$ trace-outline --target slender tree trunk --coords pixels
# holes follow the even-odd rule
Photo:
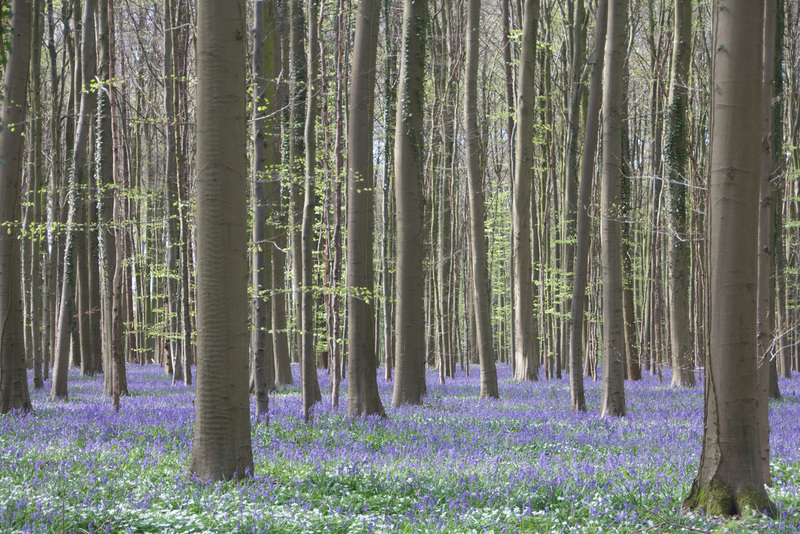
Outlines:
[[[5,414],[12,410],[27,412],[32,409],[28,387],[24,343],[24,322],[18,223],[21,219],[21,194],[26,106],[25,96],[30,69],[31,5],[28,0],[13,0],[10,39],[12,50],[4,68],[4,98],[0,112],[0,159],[3,163],[0,167],[0,224],[3,228],[0,238],[0,413]]]
[[[466,71],[465,110],[467,166],[470,236],[472,249],[473,305],[475,310],[477,351],[481,370],[480,385],[480,399],[499,398],[491,324],[491,315],[485,229],[483,182],[480,158],[480,134],[478,128],[477,86],[480,15],[480,0],[469,0],[468,5],[466,51]]]
[[[605,43],[607,23],[607,0],[600,0],[596,11],[595,38],[590,82],[586,112],[586,119],[584,149],[582,156],[576,226],[576,246],[571,306],[570,349],[570,380],[571,408],[576,411],[585,411],[586,407],[582,372],[584,356],[584,320],[585,298],[588,276],[589,247],[591,240],[589,215],[588,210],[592,195],[592,183],[599,128],[599,116],[602,94],[602,77],[604,58],[603,50]]]
[[[519,380],[538,380],[538,324],[533,312],[534,292],[532,277],[531,220],[530,214],[534,159],[534,130],[536,66],[536,49],[539,8],[539,0],[526,0],[523,17],[523,29],[517,86],[516,122],[518,131],[516,137],[516,157],[512,198],[513,258],[513,275],[515,351],[515,378]]]
[[[291,245],[292,289],[294,312],[294,323],[292,361],[298,361],[301,355],[302,339],[302,298],[300,294],[302,282],[302,217],[304,201],[300,186],[305,158],[304,133],[304,117],[306,110],[307,86],[307,60],[303,46],[305,25],[306,21],[303,10],[303,0],[288,0],[290,24],[289,32],[290,36],[291,79],[290,114],[289,166],[290,178],[289,233]],[[303,371],[301,364],[301,380]]]
[[[675,0],[675,22],[669,104],[667,110],[664,150],[665,177],[668,184],[669,198],[668,208],[670,229],[669,236],[670,326],[672,365],[672,386],[694,386],[691,322],[689,318],[690,238],[688,234],[687,211],[687,191],[690,180],[688,172],[688,118],[689,98],[688,91],[692,44],[692,0]]]
[[[422,129],[424,89],[425,53],[425,42],[428,19],[427,0],[404,0],[402,44],[402,56],[398,88],[395,145],[395,187],[397,226],[396,290],[395,320],[396,342],[395,348],[396,372],[392,403],[396,407],[402,404],[420,404],[425,391],[424,284],[423,269],[424,247],[424,215],[422,194],[423,144],[424,133]]]
[[[374,93],[376,78],[375,73],[380,13],[380,0],[360,0],[356,19],[354,51],[349,99],[348,142],[349,149],[348,156],[347,276],[348,330],[348,412],[350,416],[375,414],[386,415],[377,388],[377,358],[374,339],[374,325],[373,222],[374,194],[373,165]]]
[[[301,235],[302,250],[301,255],[302,260],[301,291],[299,296],[301,300],[301,361],[303,381],[302,385],[304,412],[304,420],[309,421],[312,406],[321,400],[321,396],[316,369],[316,358],[314,342],[315,321],[314,316],[314,288],[313,272],[314,266],[313,257],[315,208],[316,152],[315,130],[317,110],[316,95],[310,92],[307,96],[307,109],[305,125],[305,189]],[[318,56],[317,23],[318,0],[308,0],[308,23],[309,46],[307,66],[309,86],[312,91],[316,88],[319,60]]]
[[[271,329],[271,311],[268,293],[271,289],[272,257],[271,228],[268,222],[267,199],[266,191],[273,177],[274,165],[272,148],[275,122],[271,115],[275,112],[274,99],[274,56],[275,28],[273,20],[276,5],[270,0],[259,0],[254,7],[253,48],[254,102],[253,111],[253,191],[251,199],[254,208],[252,270],[253,299],[251,325],[251,370],[255,391],[257,420],[264,416],[268,422],[269,390],[274,384],[274,361],[272,336],[268,333]]]
[[[245,6],[243,1],[199,0],[197,8],[197,216],[197,322],[198,356],[194,432],[189,473],[204,481],[247,477],[253,475],[248,389],[248,322],[247,289],[248,285],[247,238],[247,170],[246,147],[247,118],[245,107]]]
[[[709,242],[710,246],[711,348],[705,367],[704,433],[698,473],[683,506],[703,510],[710,515],[742,515],[748,508],[774,515],[776,511],[763,487],[770,473],[764,463],[759,439],[762,425],[769,425],[768,419],[759,418],[759,406],[767,401],[766,390],[759,386],[756,352],[757,334],[756,276],[758,235],[758,196],[759,184],[762,60],[763,3],[744,0],[727,0],[724,5],[715,1],[713,7],[716,36],[713,44],[711,141]]]
[[[622,254],[620,210],[621,199],[622,134],[624,45],[626,41],[628,0],[611,0],[608,11],[608,38],[606,43],[603,104],[603,131],[601,217],[600,226],[603,246],[601,252],[603,283],[603,357],[601,416],[622,416],[626,414],[624,390],[625,349],[623,307]]]
[[[758,387],[762,390],[760,398],[768,397],[775,321],[774,316],[774,301],[772,297],[774,256],[774,208],[771,187],[774,160],[772,156],[773,112],[772,108],[775,62],[776,0],[764,0],[763,52],[763,72],[761,96],[762,129],[759,189],[757,280],[757,347]],[[759,438],[766,484],[771,485],[769,463],[770,457],[769,424],[761,424]],[[759,402],[758,407],[758,421],[768,421],[769,413],[769,402]]]
[[[82,92],[78,124],[73,151],[69,193],[69,209],[64,250],[62,282],[60,304],[58,313],[53,372],[50,395],[54,399],[66,399],[68,395],[67,388],[67,378],[71,333],[76,325],[73,316],[77,312],[75,302],[75,269],[81,253],[85,248],[84,234],[81,228],[84,222],[83,189],[87,183],[88,169],[87,157],[90,123],[95,103],[95,93],[91,90]],[[93,79],[95,72],[95,37],[94,14],[96,10],[96,0],[87,0],[84,7],[83,34],[81,46],[82,70],[82,79],[87,80]]]

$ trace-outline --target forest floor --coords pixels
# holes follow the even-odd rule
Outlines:
[[[683,511],[680,505],[697,470],[702,430],[702,390],[669,389],[669,369],[662,383],[650,375],[639,383],[626,382],[628,417],[609,420],[597,416],[601,383],[586,379],[588,414],[570,413],[568,379],[523,383],[512,381],[508,367],[499,364],[501,401],[478,402],[478,367],[440,386],[434,372],[428,374],[428,395],[423,406],[390,408],[391,383],[378,379],[388,418],[348,419],[345,405],[333,410],[328,399],[314,409],[313,425],[304,424],[298,386],[284,387],[270,398],[270,422],[253,425],[254,475],[247,481],[201,484],[187,479],[194,411],[192,386],[174,385],[158,366],[128,366],[130,396],[122,399],[121,413],[114,414],[110,400],[102,396],[102,378],[70,374],[70,401],[49,402],[45,390],[33,391],[33,415],[0,417],[0,532],[342,532],[800,532],[800,375],[779,382],[784,398],[771,404],[773,499],[780,512],[776,521],[760,516],[729,520]],[[328,374],[320,371],[320,386],[327,392]],[[341,397],[346,404],[346,380]]]

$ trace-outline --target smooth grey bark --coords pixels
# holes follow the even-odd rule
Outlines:
[[[570,344],[570,385],[571,409],[577,411],[586,411],[583,372],[584,341],[583,336],[585,295],[588,278],[589,249],[591,240],[589,215],[588,210],[592,195],[592,184],[599,129],[599,115],[602,96],[602,78],[607,21],[607,0],[600,0],[596,9],[595,38],[591,68],[592,68],[586,109],[584,151],[582,155],[576,221],[576,244],[571,305]]]
[[[243,478],[253,474],[248,386],[248,336],[247,186],[247,135],[245,53],[245,25],[246,15],[244,1],[199,0],[197,7],[197,160],[196,193],[197,344],[198,354],[194,431],[189,471],[190,475],[204,481]]]
[[[584,92],[585,75],[590,71],[584,68],[586,41],[585,25],[587,20],[583,0],[576,0],[574,4],[573,24],[571,30],[572,55],[570,65],[567,127],[565,145],[565,165],[564,196],[565,220],[562,255],[567,288],[572,288],[574,280],[575,247],[579,182],[579,152],[581,108]],[[570,320],[568,316],[561,322],[562,352],[569,351]],[[564,313],[571,309],[571,297],[566,295],[562,307]],[[571,369],[569,356],[566,360],[567,370]]]
[[[348,415],[353,416],[377,414],[383,416],[385,412],[377,387],[377,360],[374,323],[375,297],[373,255],[373,225],[374,193],[373,164],[374,96],[380,13],[380,0],[361,0],[356,17],[354,50],[349,98],[348,137],[347,287],[348,351]]]
[[[674,9],[675,19],[669,101],[665,123],[664,150],[665,177],[668,184],[669,196],[668,212],[670,229],[669,236],[669,278],[670,296],[669,303],[671,352],[673,369],[671,383],[673,387],[694,386],[693,337],[689,312],[690,253],[687,216],[688,162],[688,143],[689,74],[692,46],[692,0],[676,0]]]
[[[76,291],[75,266],[85,252],[85,235],[81,228],[85,215],[83,198],[84,192],[78,190],[86,187],[88,172],[88,151],[89,131],[95,104],[95,93],[91,91],[82,91],[78,124],[74,144],[68,194],[69,209],[67,218],[63,260],[61,294],[57,320],[53,371],[50,395],[51,399],[64,399],[68,397],[67,376],[72,329],[77,326],[73,318],[77,311],[75,301]],[[95,35],[94,14],[96,10],[96,0],[87,0],[84,7],[81,49],[82,80],[92,80],[95,74]]]
[[[289,119],[289,145],[288,170],[291,178],[289,188],[289,232],[291,251],[292,285],[292,301],[294,308],[294,329],[290,344],[292,361],[299,361],[302,355],[302,286],[302,219],[304,203],[303,191],[300,186],[303,180],[305,156],[304,133],[304,118],[306,113],[307,83],[307,58],[304,50],[305,18],[303,7],[304,0],[287,0],[289,11],[289,46],[291,73]],[[303,368],[301,364],[301,381]]]
[[[26,359],[24,344],[24,315],[21,282],[22,277],[19,232],[19,223],[21,219],[21,191],[26,110],[26,92],[30,69],[31,5],[29,0],[12,0],[11,39],[12,50],[5,66],[4,79],[4,98],[0,112],[0,413],[5,414],[12,410],[27,412],[32,409],[27,380]]]
[[[251,313],[251,373],[256,402],[256,418],[266,417],[268,422],[269,392],[274,385],[274,360],[273,351],[271,305],[268,295],[272,288],[272,257],[271,226],[268,221],[267,188],[271,186],[275,170],[274,151],[275,121],[272,117],[275,110],[274,57],[275,28],[274,21],[276,6],[273,0],[259,0],[254,4],[253,47],[252,63],[254,80],[253,117],[253,136],[254,140],[253,157],[252,190],[251,201],[253,205],[253,247],[251,263],[252,286],[254,291]]]
[[[536,111],[536,69],[537,55],[536,50],[539,9],[539,0],[526,0],[523,15],[523,25],[517,86],[516,120],[517,130],[512,199],[513,259],[512,280],[514,299],[514,377],[518,380],[538,380],[539,355],[538,322],[534,315],[534,286],[532,277],[531,204],[534,158],[534,118]]]
[[[763,486],[769,475],[759,441],[760,431],[770,421],[759,417],[759,405],[768,402],[765,389],[759,386],[757,362],[757,291],[758,199],[761,153],[762,36],[764,15],[764,3],[745,0],[718,0],[712,7],[716,32],[713,44],[710,185],[709,193],[710,335],[710,350],[705,367],[704,429],[698,473],[684,502],[684,507],[703,510],[710,515],[743,515],[747,509],[777,513]]]
[[[428,21],[427,0],[404,0],[402,43],[402,54],[398,88],[395,142],[395,185],[397,236],[395,327],[396,342],[394,354],[396,359],[395,380],[392,403],[395,407],[405,404],[420,404],[425,391],[424,286],[423,266],[424,250],[424,214],[422,193],[423,147],[424,133],[422,129],[423,115],[425,56],[425,43]]]
[[[315,130],[317,111],[317,97],[314,90],[318,81],[319,59],[319,48],[317,36],[317,26],[318,0],[308,0],[308,81],[311,90],[307,96],[307,105],[304,135],[305,143],[305,188],[301,234],[301,255],[302,263],[300,300],[301,304],[300,311],[301,324],[300,337],[301,341],[302,393],[305,421],[309,420],[312,406],[321,400],[321,396],[316,369],[316,355],[314,343],[315,322],[314,317],[314,271],[313,251],[315,238],[313,226],[315,215],[316,149]]]
[[[273,215],[272,219],[274,246],[273,250],[272,273],[273,288],[272,297],[272,316],[273,346],[275,365],[275,380],[277,384],[288,385],[293,384],[287,326],[286,277],[285,265],[286,261],[286,248],[287,238],[285,208],[282,198],[280,185],[276,182],[270,192],[270,204]],[[276,104],[283,110],[282,115],[288,118],[289,92],[287,88],[289,79],[289,65],[288,26],[287,22],[288,2],[281,2],[278,8],[276,33],[275,60],[280,67],[276,90]],[[289,168],[288,150],[283,155],[283,169]]]
[[[763,52],[763,72],[761,98],[761,152],[759,188],[757,278],[757,344],[758,387],[762,390],[761,397],[768,396],[769,392],[770,372],[774,364],[773,348],[775,323],[774,306],[774,281],[772,276],[774,267],[774,229],[775,207],[773,203],[772,183],[774,159],[772,154],[773,132],[773,87],[775,80],[775,64],[776,0],[764,0]],[[766,484],[771,484],[769,473],[770,449],[768,425],[760,425],[759,439]],[[769,402],[760,402],[758,406],[758,421],[769,420]]]
[[[603,354],[602,391],[600,411],[601,416],[624,416],[626,412],[624,390],[624,375],[626,360],[623,311],[622,250],[620,211],[621,199],[622,135],[624,44],[626,40],[628,0],[614,0],[609,3],[604,75],[601,216],[600,226],[602,243],[601,256],[603,288]]]
[[[465,110],[468,194],[469,204],[469,227],[472,252],[473,302],[475,313],[477,350],[480,367],[480,399],[490,399],[499,398],[496,368],[491,326],[491,316],[485,230],[483,175],[480,163],[480,133],[478,127],[477,80],[478,74],[480,13],[480,0],[469,0],[467,7],[466,70],[465,91]],[[527,9],[533,9],[531,5],[537,3],[533,0],[527,2]]]

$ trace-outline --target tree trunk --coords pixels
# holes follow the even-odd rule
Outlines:
[[[768,396],[771,371],[773,365],[774,319],[774,282],[772,276],[774,264],[774,209],[771,187],[774,160],[772,156],[773,112],[772,108],[775,65],[776,0],[764,0],[763,52],[763,72],[761,96],[761,116],[762,128],[759,190],[757,276],[757,346],[758,388],[764,390],[760,394],[762,398]],[[770,449],[768,425],[760,425],[760,446],[765,476],[765,484],[771,484],[769,466]],[[758,402],[758,421],[768,421],[769,413],[769,402]]]
[[[672,387],[695,386],[691,324],[689,319],[690,243],[687,222],[687,191],[690,178],[688,172],[688,118],[689,98],[688,91],[692,44],[692,0],[675,0],[675,19],[669,101],[665,125],[664,150],[665,177],[668,184],[670,202],[668,206],[670,231],[669,237],[670,325],[670,332],[672,363]]]
[[[315,130],[317,110],[316,95],[309,93],[307,97],[307,107],[304,136],[305,140],[305,190],[301,234],[302,252],[302,270],[301,277],[302,287],[299,296],[301,300],[301,341],[302,392],[304,411],[304,419],[308,422],[312,406],[322,400],[316,370],[316,358],[314,342],[315,321],[314,316],[314,283],[313,274],[314,266],[313,257],[315,208],[316,152]],[[309,85],[313,90],[316,86],[319,61],[318,55],[317,24],[318,0],[308,0],[308,23],[309,46],[307,65]]]
[[[85,252],[84,234],[81,228],[84,222],[83,191],[78,191],[86,186],[88,171],[87,156],[90,124],[93,110],[95,106],[95,93],[91,91],[82,91],[78,124],[73,151],[72,164],[69,192],[69,208],[64,249],[62,284],[56,331],[56,343],[50,396],[54,399],[67,399],[67,378],[71,333],[76,325],[73,316],[77,312],[75,302],[75,271],[77,263]],[[83,80],[92,80],[95,74],[95,38],[94,13],[96,9],[96,0],[87,0],[84,7],[83,34],[81,46],[82,76]]]
[[[242,478],[253,475],[248,389],[248,320],[247,289],[248,285],[247,238],[247,169],[246,146],[247,121],[245,105],[245,6],[243,1],[199,0],[197,8],[197,184],[196,195],[197,337],[198,359],[195,408],[196,412],[189,473],[203,481]]]
[[[290,346],[294,348],[291,353],[292,361],[298,361],[301,355],[302,345],[302,298],[300,294],[302,282],[302,232],[303,194],[300,188],[305,159],[304,132],[304,118],[306,111],[307,85],[307,59],[303,48],[305,17],[303,11],[303,0],[288,0],[290,24],[289,32],[290,36],[291,86],[289,127],[290,131],[288,167],[290,175],[289,233],[291,246],[292,292],[294,311],[294,328]],[[303,378],[303,367],[301,363],[301,381]]]
[[[361,0],[356,18],[354,51],[349,99],[348,148],[347,280],[348,328],[348,412],[350,416],[375,414],[386,415],[377,388],[377,358],[374,339],[374,325],[373,218],[374,199],[373,160],[374,92],[380,9],[380,0]]]
[[[571,306],[570,349],[570,389],[572,411],[586,411],[582,371],[583,367],[584,345],[583,335],[585,295],[588,278],[589,247],[591,240],[589,215],[588,210],[592,195],[592,183],[599,128],[599,118],[602,90],[602,77],[604,57],[603,50],[605,43],[607,23],[607,0],[600,0],[596,9],[595,38],[591,75],[586,112],[586,119],[584,149],[582,156],[576,226],[576,245]]]
[[[709,226],[711,315],[710,352],[706,362],[704,428],[699,470],[684,504],[687,508],[704,510],[709,515],[742,515],[746,510],[776,512],[763,486],[767,478],[759,439],[762,425],[768,425],[768,419],[759,419],[759,406],[767,401],[766,392],[759,387],[756,355],[756,277],[758,197],[759,184],[761,103],[763,3],[744,0],[728,0],[723,9],[714,1],[716,38],[713,44],[711,141],[710,210]]]
[[[12,0],[11,39],[12,50],[5,66],[4,81],[4,97],[0,118],[0,159],[3,163],[0,167],[0,224],[4,230],[0,234],[0,325],[4,325],[0,331],[0,413],[6,414],[13,409],[28,413],[32,407],[28,388],[24,342],[23,298],[21,284],[21,266],[17,222],[21,220],[21,194],[26,106],[26,91],[30,69],[31,5],[28,0]]]
[[[271,226],[268,221],[267,190],[274,176],[274,151],[275,121],[271,115],[276,111],[274,78],[275,72],[275,59],[274,55],[275,31],[274,19],[276,6],[272,0],[262,0],[255,3],[253,34],[253,65],[254,87],[253,126],[254,147],[253,152],[253,191],[251,199],[254,207],[252,269],[253,302],[251,324],[251,370],[254,380],[257,419],[264,416],[268,422],[269,391],[274,385],[274,362],[272,337],[269,333],[272,327],[270,302],[267,295],[272,288],[272,257]]]
[[[603,132],[601,218],[600,225],[602,241],[601,255],[603,287],[603,358],[601,416],[624,416],[626,412],[624,390],[624,373],[626,361],[623,310],[622,255],[620,210],[621,200],[622,135],[623,89],[624,84],[623,71],[627,24],[628,0],[611,0],[608,11],[608,35],[605,56],[603,107]]]
[[[481,370],[480,383],[480,399],[499,398],[494,349],[492,339],[487,258],[485,231],[483,181],[480,158],[480,133],[478,129],[477,81],[478,75],[480,13],[480,0],[468,0],[466,52],[465,125],[470,235],[472,252],[473,304],[475,312],[477,352]],[[527,2],[527,8],[531,10],[535,20],[538,14],[534,1]],[[519,166],[530,165],[531,161]],[[518,124],[522,125],[523,121],[518,119]]]
[[[424,250],[424,232],[422,188],[423,152],[423,113],[425,57],[425,41],[428,17],[427,0],[404,0],[402,43],[402,55],[398,89],[395,143],[395,186],[397,229],[395,336],[396,372],[392,403],[395,407],[405,404],[420,404],[425,391],[424,286],[423,266]]]
[[[531,222],[530,214],[534,159],[534,117],[536,105],[535,99],[536,49],[539,8],[539,0],[526,0],[525,5],[517,90],[516,121],[518,131],[516,135],[516,157],[512,198],[513,258],[514,329],[515,335],[514,375],[517,380],[538,380],[538,355],[535,349],[538,335],[537,321],[533,314],[534,294],[532,277]]]

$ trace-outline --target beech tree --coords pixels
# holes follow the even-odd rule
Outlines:
[[[595,159],[599,128],[599,115],[602,96],[602,78],[607,21],[607,0],[600,0],[596,9],[595,40],[593,50],[592,70],[587,102],[585,125],[585,147],[582,155],[576,221],[576,244],[571,305],[570,346],[570,393],[572,410],[585,411],[586,407],[582,373],[584,350],[583,338],[585,295],[587,286],[590,236],[589,205],[591,201]]]
[[[373,153],[374,105],[375,72],[380,12],[380,0],[360,0],[356,21],[353,65],[349,98],[348,149],[347,284],[348,326],[348,415],[385,414],[377,387],[377,357],[374,336],[374,305],[373,224],[374,186],[372,157]]]
[[[750,511],[776,513],[764,487],[769,467],[763,463],[759,435],[769,418],[758,418],[759,407],[768,401],[765,389],[759,387],[756,353],[757,329],[756,283],[758,232],[758,208],[761,153],[762,27],[764,16],[764,3],[744,0],[717,0],[713,7],[716,36],[713,45],[711,142],[709,243],[711,316],[710,333],[710,352],[705,362],[704,429],[699,469],[683,506],[700,509],[711,515],[741,515]]]
[[[480,26],[480,0],[469,0],[467,6],[466,70],[465,106],[467,175],[469,204],[469,225],[472,254],[472,295],[476,326],[477,349],[481,372],[479,397],[483,399],[492,398],[499,398],[493,341],[490,320],[489,286],[485,234],[484,200],[479,149],[480,139],[477,117],[477,89],[479,30]]]
[[[670,330],[672,365],[672,386],[694,386],[694,368],[692,336],[689,312],[689,288],[690,278],[689,237],[687,233],[688,144],[689,68],[691,59],[692,11],[692,0],[675,0],[675,23],[669,101],[667,112],[664,154],[665,172],[669,190],[669,204],[670,230],[669,234]]]
[[[534,158],[534,128],[536,68],[536,49],[539,8],[539,0],[527,0],[524,7],[521,49],[517,82],[517,100],[515,109],[517,130],[516,137],[516,160],[514,166],[514,182],[512,204],[513,230],[513,256],[514,330],[515,336],[514,373],[517,380],[538,380],[539,354],[538,323],[534,316],[533,307],[536,292],[532,277],[531,220],[530,216]]]
[[[0,413],[6,414],[11,410],[30,411],[31,405],[27,381],[26,360],[23,339],[24,320],[21,281],[19,226],[21,218],[21,192],[26,106],[26,92],[29,73],[31,3],[27,0],[14,0],[12,4],[11,35],[11,53],[5,66],[3,81],[5,90],[0,113],[0,326]]]
[[[204,481],[247,477],[253,472],[248,386],[248,327],[247,196],[245,39],[245,3],[220,0],[199,0],[197,12],[197,102],[197,247],[197,338],[198,358],[195,407],[195,422],[189,473]]]
[[[425,41],[428,17],[427,0],[405,0],[403,13],[402,52],[398,89],[395,143],[395,189],[397,220],[396,306],[395,313],[396,344],[395,348],[396,368],[392,404],[396,407],[402,404],[420,404],[425,393],[424,280],[423,272],[424,244],[423,200],[422,196],[423,144],[424,134],[422,130],[423,116],[425,57]]]
[[[604,78],[603,107],[602,180],[601,217],[603,300],[603,368],[602,377],[603,387],[600,411],[603,416],[622,416],[626,414],[624,391],[624,370],[626,361],[623,314],[622,251],[620,210],[621,200],[622,132],[622,112],[624,47],[627,30],[628,0],[613,0],[609,3]]]

